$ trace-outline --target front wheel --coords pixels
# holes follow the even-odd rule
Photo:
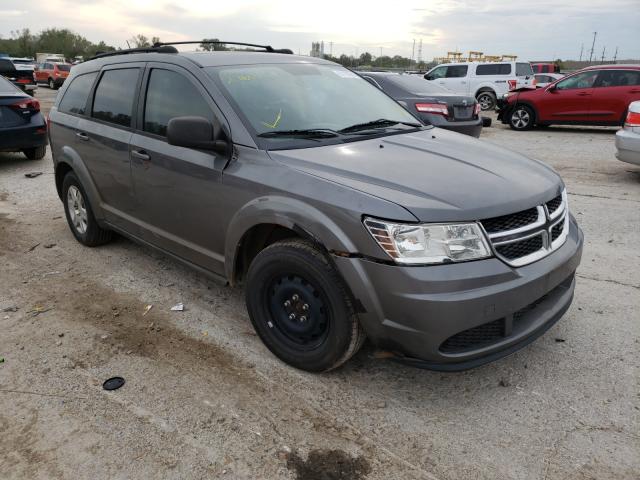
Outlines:
[[[492,92],[486,91],[478,94],[476,98],[481,107],[482,111],[494,110],[497,102],[495,94]]]
[[[246,286],[246,301],[251,322],[265,345],[280,359],[297,368],[314,372],[328,371],[341,365],[358,351],[365,339],[365,334],[359,322],[343,280],[324,254],[309,242],[298,239],[276,242],[260,252],[250,264]]]
[[[528,130],[532,128],[534,124],[534,114],[533,110],[529,107],[525,105],[517,105],[512,111],[509,118],[509,124],[512,129],[519,131]]]

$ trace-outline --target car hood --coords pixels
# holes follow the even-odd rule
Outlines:
[[[407,209],[420,221],[447,221],[476,220],[520,211],[545,202],[559,194],[562,188],[562,180],[549,166],[516,153],[477,139],[440,129],[433,128],[419,131],[341,144],[302,149],[269,151],[270,156],[275,160],[298,170],[395,203]],[[375,216],[376,212],[367,211],[363,206],[363,214]]]

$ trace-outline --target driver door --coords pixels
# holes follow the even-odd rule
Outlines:
[[[536,104],[538,116],[538,121],[547,122],[589,122],[591,118],[590,115],[591,104],[594,91],[593,85],[598,75],[598,70],[593,70],[575,74],[555,84],[555,88],[551,88],[547,87]]]
[[[149,63],[143,79],[142,93],[139,100],[137,129],[130,141],[131,172],[135,197],[134,215],[138,225],[138,235],[147,241],[184,259],[218,273],[224,273],[223,230],[220,226],[219,215],[224,203],[222,172],[227,160],[223,155],[210,151],[168,145],[166,137],[167,124],[171,118],[183,116],[201,116],[218,125],[221,116],[212,100],[200,82],[189,71],[173,65]]]

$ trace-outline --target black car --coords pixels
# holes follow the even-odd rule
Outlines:
[[[24,91],[28,88],[35,88],[35,82],[33,74],[33,70],[27,69],[17,69],[12,61],[8,58],[4,57],[0,57],[0,76],[7,78],[11,82],[22,90]]]
[[[34,160],[43,158],[46,152],[47,138],[47,125],[40,111],[40,105],[37,100],[23,92],[6,79],[0,76],[0,152],[8,152],[22,151],[28,159]]]
[[[480,106],[474,97],[457,94],[425,80],[420,76],[387,72],[367,72],[361,74],[365,79],[382,90],[401,104],[425,123],[476,137],[480,136],[483,124],[482,118],[479,116]]]

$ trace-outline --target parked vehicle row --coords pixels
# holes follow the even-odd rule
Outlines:
[[[436,83],[455,93],[473,96],[480,104],[483,111],[492,110],[496,107],[497,99],[509,91],[518,88],[535,87],[533,71],[529,62],[460,62],[439,65],[428,71],[423,77],[427,80]]]
[[[507,124],[514,130],[526,130],[536,126],[561,125],[578,125],[621,126],[626,116],[629,104],[640,99],[640,65],[600,65],[586,68],[556,81],[544,88],[534,90],[528,89],[515,90],[504,95],[499,106],[498,119]]]
[[[148,49],[113,52],[75,66],[50,112],[50,137],[56,184],[72,234],[87,247],[106,243],[114,231],[161,250],[205,273],[224,277],[231,285],[244,284],[250,320],[261,339],[274,354],[295,367],[320,372],[339,366],[356,353],[366,338],[409,364],[435,369],[459,371],[506,356],[536,339],[558,321],[572,302],[575,271],[580,261],[583,237],[569,207],[562,179],[550,167],[477,139],[422,124],[417,117],[362,77],[334,63],[318,58],[298,57],[264,46],[265,52],[179,52],[168,44]]]

